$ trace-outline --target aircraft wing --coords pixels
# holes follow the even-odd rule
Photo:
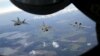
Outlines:
[[[81,26],[81,28],[92,28],[89,26]]]
[[[12,20],[10,21],[16,22],[18,21]]]
[[[48,28],[53,28],[50,26],[48,26]]]

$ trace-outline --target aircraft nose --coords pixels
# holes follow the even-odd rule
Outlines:
[[[64,8],[70,4],[70,1],[68,0],[9,0],[18,7],[25,11],[30,12],[28,13],[38,14],[42,15],[49,14],[56,12]]]

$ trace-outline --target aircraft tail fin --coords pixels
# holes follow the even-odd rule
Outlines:
[[[23,24],[27,24],[26,20],[25,18],[22,22]]]

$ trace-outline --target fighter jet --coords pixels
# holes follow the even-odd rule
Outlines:
[[[74,27],[78,26],[78,22],[73,23],[75,24],[69,24],[72,25]]]
[[[81,23],[79,23],[79,29],[90,28],[92,28],[90,26],[86,26]]]
[[[43,21],[42,31],[45,32],[50,31],[48,30],[52,27],[47,25],[46,25]]]
[[[78,22],[73,23],[75,24],[69,24],[72,25],[74,27],[76,27],[78,29],[90,28],[92,28],[88,26],[84,26],[82,23]]]
[[[14,26],[22,25],[23,24],[27,24],[27,22],[25,22],[25,18],[22,22],[19,18],[18,16],[17,19],[18,20],[11,20],[14,22]]]

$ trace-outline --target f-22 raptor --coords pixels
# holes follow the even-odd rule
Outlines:
[[[25,18],[22,22],[19,18],[18,16],[17,19],[18,20],[11,20],[14,22],[14,26],[18,26],[23,24],[27,24],[27,22],[25,22]]]

